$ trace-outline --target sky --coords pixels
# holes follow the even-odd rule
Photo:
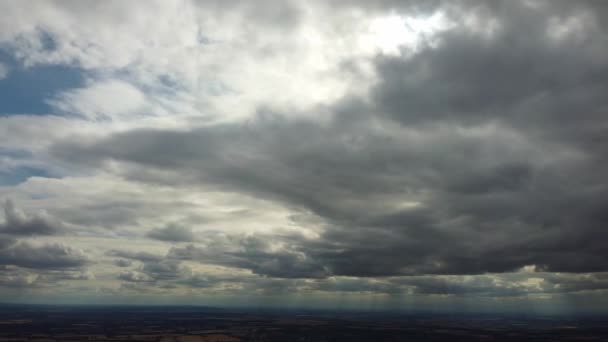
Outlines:
[[[0,3],[0,238],[0,302],[94,304],[176,304],[339,308],[376,310],[499,311],[537,313],[606,312],[608,303],[608,1],[367,1],[351,0],[337,1],[4,1]]]

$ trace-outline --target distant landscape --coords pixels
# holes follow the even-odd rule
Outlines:
[[[208,307],[165,307],[125,306],[119,307],[85,306],[1,305],[0,310],[0,341],[149,341],[172,342],[313,341],[553,341],[608,341],[608,317],[564,317],[552,316],[534,317],[499,315],[470,315],[373,313],[346,311],[290,311],[212,308]]]

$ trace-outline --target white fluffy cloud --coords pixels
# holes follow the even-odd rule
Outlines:
[[[107,80],[93,83],[82,89],[70,90],[58,95],[56,99],[50,101],[58,110],[79,115],[83,115],[91,120],[116,119],[135,117],[139,114],[137,110],[142,110],[145,105],[146,101],[145,95],[135,87],[128,83],[116,80]]]

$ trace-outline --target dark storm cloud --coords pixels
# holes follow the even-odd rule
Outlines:
[[[604,97],[608,68],[604,57],[608,49],[601,20],[605,12],[603,8],[579,6],[563,9],[559,6],[541,6],[532,8],[515,1],[502,1],[488,7],[478,28],[449,30],[436,36],[437,46],[425,48],[411,58],[380,57],[376,64],[381,81],[373,94],[382,111],[404,124],[413,124],[423,121],[446,121],[467,122],[498,120],[548,133],[564,134],[567,126],[575,123],[578,129],[593,129],[584,123],[602,120],[602,111],[607,101]],[[498,23],[492,32],[488,33],[492,19]],[[461,16],[471,9],[463,7]],[[557,37],[559,29],[565,31]],[[490,38],[483,36],[491,33]]]
[[[47,215],[43,215],[27,216],[16,208],[14,204],[11,200],[6,200],[4,204],[5,222],[0,225],[0,234],[21,235],[52,235],[59,234],[64,228],[61,222]]]
[[[0,265],[9,265],[26,268],[35,269],[54,269],[77,268],[87,265],[90,261],[84,253],[76,249],[59,244],[46,244],[38,246],[27,242],[22,242],[15,241],[0,247]]]
[[[437,127],[428,130],[429,135],[414,133],[410,143],[403,144],[394,137],[357,130],[352,126],[346,131],[339,126],[321,127],[311,123],[271,121],[262,121],[252,128],[230,127],[218,135],[214,129],[188,132],[132,132],[81,152],[73,151],[75,155],[97,156],[112,153],[116,158],[156,167],[182,170],[189,182],[193,179],[225,186],[229,189],[250,192],[307,209],[325,219],[330,227],[319,240],[289,239],[290,247],[282,253],[268,251],[253,244],[232,254],[209,252],[199,254],[198,260],[249,269],[260,274],[290,277],[322,276],[328,274],[363,276],[432,273],[474,273],[510,271],[529,264],[546,265],[550,270],[585,271],[599,270],[605,265],[601,247],[602,230],[597,230],[603,189],[590,192],[577,190],[578,177],[570,177],[571,186],[566,187],[561,176],[533,159],[543,156],[532,149],[536,146],[496,129],[473,137]],[[422,196],[419,207],[388,210],[396,199],[415,199]],[[154,141],[169,141],[180,147],[172,154],[159,153]],[[588,167],[583,161],[580,165],[569,166],[572,173]],[[116,143],[116,152],[93,150],[111,148]],[[143,150],[129,151],[129,146],[143,146]],[[555,217],[557,207],[564,208],[559,219]],[[269,236],[267,242],[284,239]],[[590,243],[581,248],[584,239]]]
[[[434,44],[426,45],[411,56],[379,56],[373,60],[379,80],[369,101],[347,97],[330,107],[334,117],[323,123],[282,117],[261,109],[259,117],[245,124],[227,124],[182,131],[138,130],[121,133],[99,140],[56,144],[50,153],[64,161],[102,168],[107,161],[118,161],[130,166],[125,176],[133,180],[178,185],[213,184],[222,189],[253,194],[319,217],[325,227],[319,238],[272,235],[236,236],[170,250],[168,257],[247,269],[262,276],[290,278],[321,278],[331,275],[363,277],[432,274],[473,274],[514,271],[529,264],[542,270],[559,272],[596,272],[608,270],[608,254],[605,250],[608,192],[604,176],[608,170],[608,129],[605,116],[608,103],[604,93],[608,90],[607,29],[599,3],[581,2],[571,6],[562,3],[532,8],[519,2],[507,2],[479,4],[480,28],[457,26],[438,35]],[[145,272],[154,277],[175,275],[177,265],[150,264]],[[437,293],[431,285],[418,284],[420,293]],[[466,9],[451,4],[450,15],[464,14]],[[497,29],[490,34],[483,31],[494,21]],[[489,284],[467,284],[481,288]]]
[[[184,227],[174,225],[170,225],[166,227],[153,230],[148,233],[147,237],[154,239],[163,241],[176,242],[194,242],[196,239],[191,229]]]

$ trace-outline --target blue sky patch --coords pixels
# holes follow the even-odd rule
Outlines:
[[[4,116],[18,114],[27,114],[44,115],[52,113],[52,107],[45,101],[51,98],[56,94],[67,89],[76,88],[83,86],[85,82],[83,69],[59,65],[39,66],[25,68],[9,54],[6,51],[0,50],[0,62],[8,67],[9,71],[7,77],[0,80],[0,116]]]
[[[55,178],[45,170],[37,168],[27,167],[21,167],[8,171],[4,170],[0,170],[0,186],[10,186],[19,184],[25,181],[31,177],[38,177]]]

